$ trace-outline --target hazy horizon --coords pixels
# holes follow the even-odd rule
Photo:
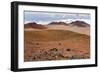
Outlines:
[[[57,12],[38,12],[34,11],[36,12],[32,11],[24,11],[24,24],[32,22],[34,22],[45,25],[51,22],[63,22],[70,23],[70,22],[79,20],[80,21],[84,21],[89,24],[90,24],[90,18],[91,20],[90,14],[86,13],[71,13]]]

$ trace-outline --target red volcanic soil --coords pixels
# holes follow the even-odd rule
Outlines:
[[[66,23],[62,22],[54,22],[47,24],[49,25],[51,25],[47,27],[41,24],[34,23],[34,22],[32,23],[28,23],[24,25],[24,29],[30,29],[30,28],[33,30],[24,30],[24,61],[26,62],[35,61],[39,61],[56,60],[65,60],[82,59],[89,59],[90,57],[90,36],[86,34],[80,33],[83,32],[89,32],[90,29],[89,29],[85,30],[86,27],[87,28],[89,28],[90,25],[82,21],[75,21],[70,24],[68,24],[68,25],[77,26],[77,29],[76,27],[66,26],[64,25],[67,25]],[[83,28],[80,27],[85,27]],[[83,31],[84,29],[85,31]],[[45,29],[47,30],[44,30]],[[38,31],[39,30],[41,31]],[[80,31],[82,32],[79,32]]]
[[[28,28],[41,29],[46,29],[46,27],[40,24],[38,24],[34,22],[32,23],[30,23],[24,24],[24,28]]]
[[[72,24],[74,26],[84,27],[88,27],[91,26],[87,23],[83,21],[76,21],[69,23]]]
[[[69,60],[73,59],[71,60],[76,59],[89,59],[90,57],[90,37],[86,35],[77,33],[75,32],[70,31],[66,30],[45,30],[41,31],[24,31],[24,37],[25,35],[24,40],[24,60],[25,62],[36,61],[40,61],[55,60]]]

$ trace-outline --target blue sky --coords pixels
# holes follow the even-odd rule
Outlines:
[[[77,19],[90,21],[90,14],[80,13],[68,13],[54,12],[38,12],[34,11],[36,12],[32,11],[25,11],[24,14],[24,23],[32,22],[41,23],[45,23],[43,24],[49,23],[55,21],[62,21],[67,22],[69,20],[76,20]]]

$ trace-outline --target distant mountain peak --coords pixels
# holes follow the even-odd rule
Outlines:
[[[46,27],[40,24],[38,24],[34,22],[30,23],[24,24],[24,28],[28,28],[41,29],[46,29]]]
[[[67,23],[63,22],[52,22],[47,25],[69,25]]]
[[[84,21],[74,21],[69,24],[72,24],[72,26],[76,26],[83,27],[89,27],[90,25]]]

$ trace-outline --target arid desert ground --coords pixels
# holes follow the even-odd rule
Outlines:
[[[42,26],[43,25],[34,24],[30,23],[32,24],[25,24],[24,29],[24,61],[27,62],[36,61],[40,61],[57,60],[67,60],[82,59],[86,59],[90,58],[90,26],[83,27],[79,26],[60,25],[56,24],[52,25],[48,25]]]

